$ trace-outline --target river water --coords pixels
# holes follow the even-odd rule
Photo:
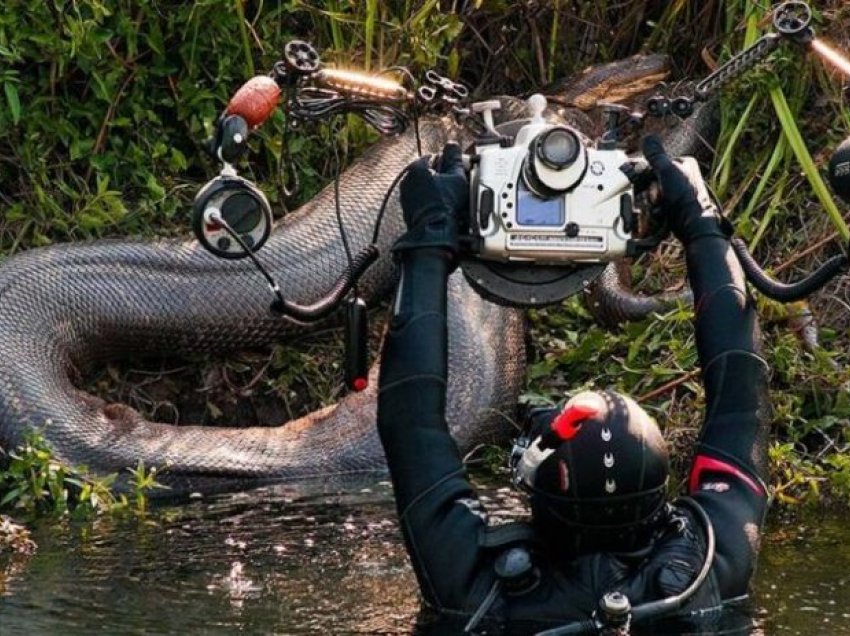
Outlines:
[[[33,532],[39,548],[33,556],[0,557],[0,631],[1,635],[176,634],[412,634],[434,633],[420,613],[416,585],[400,540],[389,488],[385,483],[362,483],[338,495],[333,484],[280,488],[210,498],[176,506],[160,507],[145,518],[110,519],[53,527],[46,523]],[[850,519],[829,518],[771,525],[760,562],[752,634],[850,635]],[[515,497],[508,489],[485,488],[482,498],[504,520],[522,513]]]

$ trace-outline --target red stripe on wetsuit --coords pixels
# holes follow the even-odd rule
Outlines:
[[[709,471],[731,475],[740,479],[758,495],[764,495],[764,490],[762,486],[740,469],[733,465],[705,455],[697,455],[692,465],[689,483],[689,493],[692,494],[697,490],[703,471]]]

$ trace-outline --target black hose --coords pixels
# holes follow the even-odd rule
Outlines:
[[[354,256],[349,266],[345,268],[329,292],[323,297],[309,305],[300,305],[287,300],[280,296],[269,306],[272,312],[292,318],[299,321],[310,322],[321,319],[336,309],[340,302],[356,283],[366,270],[379,257],[379,249],[371,243]]]
[[[639,605],[632,610],[632,619],[636,624],[649,618],[657,618],[668,615],[673,612],[678,610],[692,597],[707,578],[714,560],[716,547],[715,535],[712,523],[704,509],[695,501],[687,497],[680,497],[678,502],[686,505],[691,511],[695,513],[703,527],[706,538],[706,556],[700,572],[691,584],[678,595]]]
[[[816,270],[804,278],[794,283],[784,283],[771,278],[758,264],[748,249],[745,242],[739,238],[732,238],[731,244],[739,260],[749,282],[762,294],[774,300],[785,303],[804,299],[820,289],[837,275],[847,270],[849,261],[846,255],[836,255],[825,262]]]

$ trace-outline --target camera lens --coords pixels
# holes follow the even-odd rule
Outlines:
[[[221,207],[222,215],[224,219],[238,234],[243,235],[252,233],[262,221],[262,213],[260,204],[254,197],[247,193],[241,192],[236,192],[228,197],[223,203]]]
[[[529,145],[529,153],[523,164],[522,173],[527,186],[538,198],[547,199],[568,192],[579,184],[583,178],[588,166],[587,152],[582,143],[579,133],[567,126],[556,126],[547,128],[538,134]]]
[[[536,154],[540,161],[549,168],[556,170],[561,170],[573,164],[579,156],[580,142],[573,132],[564,128],[553,128],[539,136],[536,141]]]

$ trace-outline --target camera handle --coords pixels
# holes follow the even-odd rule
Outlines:
[[[494,112],[501,109],[501,103],[497,100],[488,100],[490,101],[475,102],[470,106],[472,113],[480,115],[482,121],[487,135],[499,138],[501,136],[496,129],[494,121]]]
[[[836,276],[848,270],[850,259],[844,254],[833,256],[812,272],[797,281],[786,283],[774,279],[759,265],[742,238],[732,237],[730,242],[748,281],[763,295],[773,300],[783,303],[789,303],[804,299],[819,290]],[[650,219],[661,219],[660,229],[648,238],[634,241],[639,250],[644,251],[654,248],[668,233],[666,217],[659,212],[663,193],[648,163],[643,158],[624,164],[621,168],[635,187],[636,193],[644,192],[651,207]],[[709,191],[719,211],[722,207],[714,194]]]

